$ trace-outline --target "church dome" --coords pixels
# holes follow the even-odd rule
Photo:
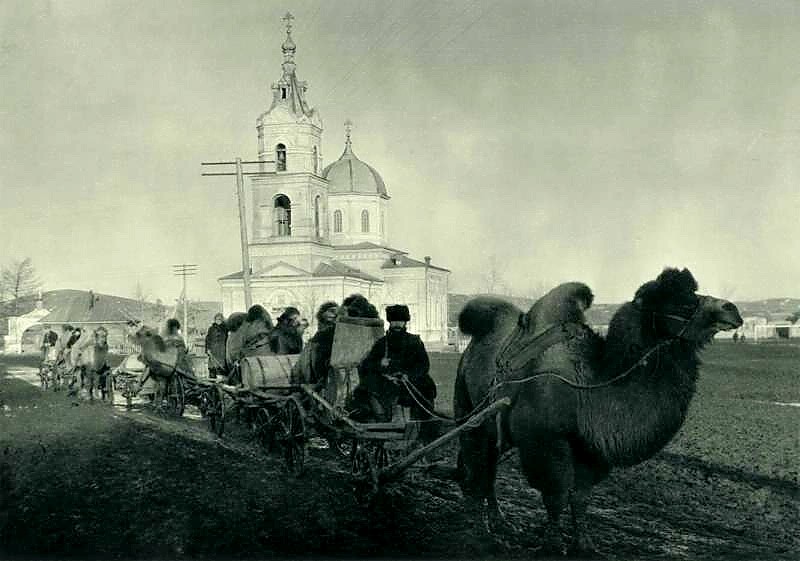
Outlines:
[[[340,158],[323,169],[322,176],[329,181],[329,193],[333,194],[340,193],[353,193],[376,194],[388,197],[385,184],[379,173],[372,167],[359,159],[353,152],[348,132],[345,149]]]

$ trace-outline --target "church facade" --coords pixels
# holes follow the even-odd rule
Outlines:
[[[318,113],[306,100],[307,83],[298,80],[294,58],[296,50],[288,20],[286,41],[282,44],[283,59],[281,79],[272,85],[273,100],[269,109],[257,118],[258,158],[263,175],[251,176],[250,233],[248,247],[251,269],[252,301],[263,305],[275,317],[287,306],[295,306],[314,325],[314,315],[320,304],[331,299],[339,303],[351,293],[361,293],[379,308],[383,317],[385,306],[398,303],[408,305],[412,317],[409,330],[433,346],[447,341],[448,294],[449,270],[431,263],[430,256],[419,260],[389,245],[388,218],[391,211],[391,201],[385,182],[377,170],[357,157],[351,139],[351,123],[346,123],[345,143],[340,158],[326,166],[322,164],[322,122]],[[219,278],[225,315],[245,309],[242,271]]]

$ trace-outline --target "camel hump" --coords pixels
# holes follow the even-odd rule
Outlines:
[[[470,300],[461,311],[458,318],[459,328],[464,334],[476,337],[481,337],[490,333],[495,330],[501,320],[513,315],[518,316],[521,312],[515,305],[501,298],[489,296],[481,296]]]
[[[584,311],[590,307],[594,298],[592,291],[587,285],[579,282],[567,282],[557,286],[544,295],[534,304],[529,312],[530,317],[536,324],[541,326],[558,323],[585,323]]]

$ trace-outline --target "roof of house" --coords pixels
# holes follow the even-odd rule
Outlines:
[[[51,312],[40,321],[44,323],[105,323],[124,322],[134,319],[139,319],[142,312],[149,315],[157,306],[156,304],[139,302],[138,300],[81,290],[66,289],[44,292],[42,296],[42,307]],[[16,315],[23,315],[36,309],[36,296],[30,296],[21,300],[18,304]],[[4,310],[4,315],[11,315],[11,311],[7,305]]]

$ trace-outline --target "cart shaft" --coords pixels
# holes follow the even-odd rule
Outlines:
[[[460,433],[480,425],[486,418],[493,414],[496,414],[500,408],[510,406],[511,402],[511,398],[505,397],[496,401],[478,413],[469,418],[467,421],[450,431],[441,436],[426,446],[415,451],[402,460],[383,469],[379,473],[378,478],[380,483],[386,483],[398,478],[409,467],[424,455],[450,441],[457,437]]]

